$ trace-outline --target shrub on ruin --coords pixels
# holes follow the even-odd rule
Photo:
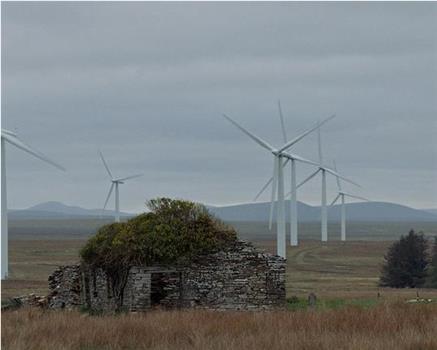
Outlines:
[[[169,264],[177,264],[187,262],[199,255],[216,251],[235,241],[237,236],[235,230],[214,217],[204,206],[188,201],[165,198],[159,198],[148,201],[147,205],[150,211],[133,218],[124,223],[115,223],[103,226],[86,244],[82,249],[80,253],[82,260],[89,265],[95,267],[101,267],[109,271],[136,265]]]

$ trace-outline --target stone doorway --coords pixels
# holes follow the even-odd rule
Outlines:
[[[151,307],[156,306],[160,304],[161,302],[167,295],[165,288],[165,273],[156,272],[151,274],[151,293],[150,297],[151,301]]]
[[[169,271],[161,272],[163,271],[151,272],[150,304],[153,308],[154,307],[159,305],[165,307],[175,306],[175,304],[179,298],[180,294],[180,273],[172,271],[170,273]]]

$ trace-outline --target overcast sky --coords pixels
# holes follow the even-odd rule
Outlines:
[[[281,99],[289,139],[335,112],[337,117],[322,128],[324,161],[330,165],[335,158],[339,172],[361,183],[362,189],[347,186],[347,190],[374,200],[395,202],[418,208],[437,207],[437,3],[67,3],[2,3],[2,127],[18,132],[22,139],[66,167],[68,171],[63,173],[9,146],[7,152],[8,198],[10,208],[22,208],[50,200],[91,208],[102,208],[110,183],[97,152],[101,148],[114,175],[120,177],[142,172],[145,176],[128,182],[120,188],[121,210],[134,212],[143,210],[145,200],[157,196],[185,198],[212,204],[230,204],[250,201],[272,173],[272,156],[220,116],[224,112],[273,145],[279,146],[283,143],[276,100]],[[298,199],[313,205],[320,203],[320,178],[315,178],[298,193]],[[297,154],[317,161],[317,136],[313,134],[291,149]],[[310,166],[298,166],[298,179],[303,179],[313,170]],[[330,199],[335,195],[335,179],[328,179]]]

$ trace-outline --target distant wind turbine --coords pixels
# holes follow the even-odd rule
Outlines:
[[[337,172],[323,165],[322,148],[321,144],[321,140],[320,129],[318,129],[318,140],[319,162],[319,168],[315,172],[310,175],[296,187],[299,188],[310,180],[314,177],[321,171],[322,177],[322,185],[321,208],[321,238],[322,242],[327,242],[328,238],[327,223],[327,209],[326,178],[326,172],[337,177],[356,186],[361,187],[358,184],[344,177]]]
[[[338,194],[332,202],[330,206],[331,207],[336,203],[339,198],[341,199],[341,241],[346,241],[346,218],[345,197],[347,197],[363,200],[365,201],[369,201],[368,199],[358,196],[350,194],[347,193],[342,190],[340,181],[339,177],[336,177],[338,190]],[[334,168],[336,172],[337,170],[336,164],[334,160]]]
[[[115,186],[115,217],[114,215],[115,222],[120,222],[119,198],[119,185],[124,183],[127,179],[128,180],[139,177],[144,175],[145,174],[140,174],[132,175],[127,177],[116,179],[115,180],[107,164],[101,151],[99,151],[100,156],[102,160],[104,166],[109,176],[111,183],[111,185],[106,199],[103,207],[102,212],[104,211],[106,207],[111,195],[114,188]]]
[[[283,156],[288,159],[282,164],[284,168],[288,162],[291,162],[291,188],[290,195],[291,193],[290,208],[290,246],[298,246],[298,226],[297,203],[296,173],[296,161],[316,166],[319,166],[319,164],[310,160],[304,158],[294,154],[287,153]],[[280,119],[283,138],[285,143],[287,141],[287,134],[285,129],[285,125],[280,101],[278,101],[278,106]],[[258,193],[254,199],[255,202],[272,182],[274,178],[270,178],[267,182]]]
[[[1,279],[6,279],[9,273],[8,266],[8,228],[7,205],[6,169],[6,152],[5,145],[8,143],[24,151],[45,162],[50,164],[59,169],[65,171],[65,168],[46,157],[45,155],[29,146],[19,139],[16,133],[3,129],[2,128],[1,135],[1,211]]]
[[[278,199],[277,222],[277,255],[286,258],[286,238],[285,215],[284,192],[284,179],[283,168],[284,158],[289,158],[293,155],[287,154],[286,150],[310,133],[318,128],[323,124],[335,116],[332,116],[316,124],[316,125],[289,141],[279,148],[274,147],[256,135],[250,132],[226,115],[222,114],[225,118],[262,147],[268,150],[274,156],[273,173],[272,181],[271,202],[269,224],[270,230],[272,226],[273,213],[276,195]],[[295,159],[298,157],[292,157]]]

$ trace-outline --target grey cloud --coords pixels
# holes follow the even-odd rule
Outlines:
[[[52,157],[64,161],[70,173],[59,174],[15,150],[8,150],[8,176],[11,207],[22,207],[46,200],[57,200],[92,207],[100,206],[107,190],[106,175],[97,155],[98,147],[104,151],[116,171],[127,174],[145,171],[145,177],[124,186],[121,193],[124,210],[139,210],[146,198],[158,195],[172,195],[215,203],[249,201],[271,172],[271,157],[221,118],[221,113],[228,113],[250,129],[275,144],[281,143],[276,101],[282,99],[289,136],[297,134],[321,118],[337,112],[338,117],[323,129],[324,154],[328,162],[335,158],[343,171],[364,185],[363,195],[380,200],[396,201],[418,207],[437,206],[436,175],[437,142],[435,138],[437,106],[436,90],[437,72],[437,5],[432,3],[78,3],[2,3],[2,123],[10,129],[17,128],[22,137]],[[316,139],[313,135],[295,147],[295,152],[317,160]],[[300,194],[303,201],[317,202],[319,192],[316,182]],[[311,169],[301,166],[299,176],[304,177]]]

